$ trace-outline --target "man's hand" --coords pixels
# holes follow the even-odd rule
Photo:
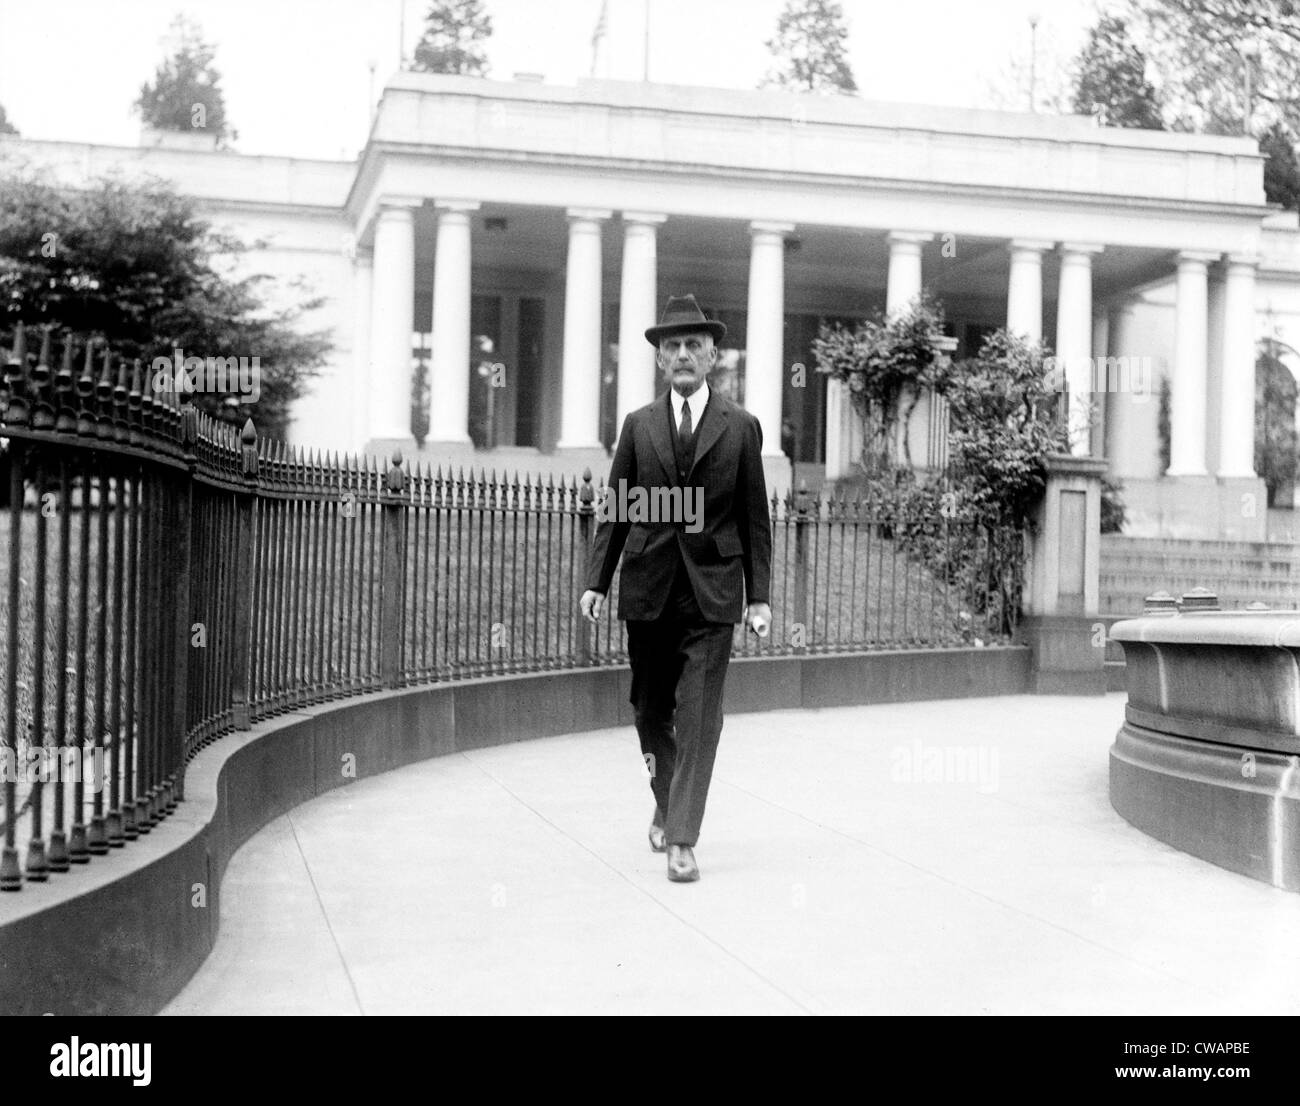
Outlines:
[[[596,625],[601,614],[605,598],[604,594],[593,590],[586,590],[580,598],[580,608],[582,615],[590,622]]]
[[[750,603],[746,611],[746,622],[750,629],[761,638],[765,638],[769,635],[772,623],[772,613],[769,603]]]

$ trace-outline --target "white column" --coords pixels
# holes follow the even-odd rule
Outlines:
[[[1091,456],[1105,457],[1106,421],[1109,408],[1109,392],[1105,369],[1109,352],[1110,341],[1109,312],[1104,306],[1099,309],[1094,307],[1092,326],[1091,352],[1095,363],[1101,372],[1094,374],[1095,401],[1094,410],[1095,419],[1091,436]]]
[[[374,235],[370,338],[371,352],[369,439],[402,440],[411,438],[410,419],[412,340],[414,321],[414,232],[413,209],[420,203],[417,199],[385,199],[381,203],[376,219]]]
[[[853,472],[862,456],[863,444],[863,429],[861,419],[853,405],[851,394],[846,383],[830,377],[827,381],[826,404],[826,443],[825,476],[826,480],[835,480]]]
[[[373,286],[373,254],[371,250],[357,249],[354,260],[353,383],[350,393],[352,398],[349,424],[350,448],[360,451],[365,446],[370,430],[369,411],[372,377],[371,322]]]
[[[1256,258],[1231,254],[1225,261],[1225,302],[1223,336],[1222,390],[1219,405],[1221,423],[1218,473],[1219,477],[1254,477],[1255,387],[1257,326],[1255,304]]]
[[[886,293],[886,315],[892,315],[907,308],[922,291],[922,246],[934,238],[934,234],[894,231],[886,235],[890,250]]]
[[[1205,456],[1207,471],[1212,475],[1216,472],[1220,457],[1220,436],[1222,421],[1220,407],[1223,383],[1225,306],[1225,272],[1217,265],[1207,269],[1206,410],[1206,429]]]
[[[475,202],[444,200],[435,203],[438,217],[432,308],[432,331],[429,439],[434,442],[466,444],[471,440],[468,434],[469,374],[471,330],[471,215],[481,206]]]
[[[1092,288],[1091,255],[1100,251],[1102,246],[1073,243],[1062,243],[1058,295],[1056,357],[1059,364],[1064,368],[1069,408],[1068,432],[1071,453],[1080,456],[1090,456],[1093,388],[1092,339]]]
[[[609,210],[568,209],[569,229],[562,366],[561,427],[557,448],[600,448],[599,433],[602,281],[601,224],[613,214]]]
[[[848,411],[851,401],[845,384],[838,379],[827,378],[826,402],[826,436],[825,479],[835,481],[851,470],[852,459],[849,455],[848,432]]]
[[[618,343],[617,413],[616,432],[620,431],[627,414],[653,401],[656,393],[656,373],[655,350],[645,338],[645,331],[657,322],[657,227],[665,222],[665,215],[625,212]]]
[[[793,223],[751,222],[751,258],[749,275],[745,383],[745,407],[759,419],[763,436],[763,455],[780,457],[784,350],[784,238],[795,230]]]
[[[1109,471],[1112,476],[1123,478],[1149,475],[1146,467],[1137,460],[1144,443],[1139,440],[1140,414],[1133,405],[1138,402],[1154,404],[1154,399],[1149,396],[1145,398],[1130,390],[1116,390],[1107,394],[1107,415],[1105,425],[1105,455],[1109,463]],[[1133,305],[1127,301],[1114,307],[1109,328],[1111,350],[1115,358],[1131,358],[1135,331]],[[1129,361],[1118,362],[1128,367]],[[1147,386],[1152,386],[1153,382],[1146,381]]]
[[[1218,256],[1205,252],[1185,251],[1179,254],[1176,284],[1176,327],[1174,365],[1172,369],[1170,414],[1171,460],[1168,472],[1169,476],[1203,476],[1207,474],[1205,451],[1208,302],[1207,264]]]
[[[1009,243],[1010,269],[1008,288],[1007,329],[1034,344],[1042,340],[1043,297],[1042,290],[1042,259],[1044,252],[1052,247],[1053,243],[1047,241],[1014,239]]]
[[[902,231],[892,231],[886,236],[890,249],[886,293],[886,315],[891,316],[906,310],[921,293],[923,285],[922,260],[922,246],[933,239],[934,234]],[[897,427],[895,448],[899,459],[903,457],[905,439],[910,449],[913,463],[922,465],[929,452],[929,430],[933,397],[928,393],[922,395],[913,410],[909,425],[905,428],[901,419]]]

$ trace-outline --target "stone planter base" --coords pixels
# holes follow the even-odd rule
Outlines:
[[[1300,621],[1293,612],[1249,614],[1210,612],[1138,619],[1117,623],[1111,634],[1125,648],[1128,701],[1125,721],[1110,752],[1110,797],[1113,808],[1135,827],[1189,854],[1289,891],[1300,892],[1300,654]]]
[[[1289,891],[1300,892],[1300,758],[1269,751],[1254,751],[1150,731],[1129,722],[1122,727],[1110,752],[1110,797],[1113,808],[1136,828],[1191,855]]]

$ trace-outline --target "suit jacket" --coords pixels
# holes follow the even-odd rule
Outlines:
[[[598,524],[588,566],[587,588],[607,594],[621,554],[623,558],[617,615],[620,619],[652,620],[662,612],[679,565],[684,564],[697,602],[706,621],[736,623],[743,619],[745,602],[769,602],[771,529],[761,454],[762,434],[758,419],[713,390],[694,437],[694,458],[683,490],[702,488],[704,526],[696,533],[687,532],[685,521],[632,522],[616,516]],[[617,494],[623,480],[629,490],[679,487],[674,448],[676,430],[667,391],[654,402],[627,415],[608,476],[610,493]]]

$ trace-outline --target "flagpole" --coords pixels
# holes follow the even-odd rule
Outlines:
[[[598,66],[600,42],[607,34],[607,0],[602,0],[597,21],[592,37],[592,50],[591,75],[594,79],[599,75],[597,71]]]

